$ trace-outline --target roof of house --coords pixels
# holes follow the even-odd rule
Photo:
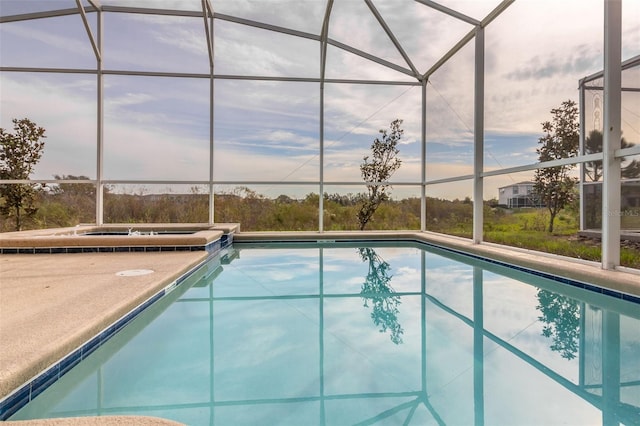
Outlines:
[[[515,183],[508,185],[497,188],[500,189],[516,186],[521,185],[534,185],[535,183],[536,182],[528,181],[524,181],[516,183]]]

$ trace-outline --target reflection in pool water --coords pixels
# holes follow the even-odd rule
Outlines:
[[[359,246],[339,244],[316,246],[271,246],[235,245],[235,256],[214,258],[208,266],[210,274],[177,289],[148,310],[18,413],[10,420],[45,417],[128,414],[165,417],[188,424],[245,425],[301,425],[554,424],[638,424],[640,400],[640,308],[635,304],[448,252],[412,244]]]
[[[390,332],[391,341],[396,344],[402,343],[402,339],[403,329],[399,322],[397,317],[399,310],[398,306],[401,302],[400,297],[394,294],[395,290],[391,286],[390,282],[392,278],[390,274],[390,265],[379,256],[373,248],[367,247],[362,247],[357,249],[363,261],[368,263],[368,272],[365,280],[362,285],[361,294],[364,300],[364,306],[368,307],[370,302],[372,305],[372,310],[371,317],[376,325],[380,327],[380,332]]]

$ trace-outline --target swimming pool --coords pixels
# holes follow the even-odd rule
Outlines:
[[[235,244],[205,265],[206,273],[196,274],[145,311],[16,414],[10,420],[45,417],[128,414],[165,417],[189,424],[292,424],[564,424],[637,423],[640,400],[640,311],[638,303],[596,293],[545,277],[417,243],[336,244]]]

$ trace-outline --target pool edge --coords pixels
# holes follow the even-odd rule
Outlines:
[[[367,241],[414,241],[447,248],[468,255],[492,259],[501,262],[507,266],[525,268],[534,272],[553,275],[566,279],[599,286],[606,290],[620,293],[623,299],[628,294],[634,301],[640,298],[640,271],[631,270],[624,268],[613,270],[604,270],[598,262],[588,261],[484,242],[477,245],[468,239],[429,232],[413,231],[365,231],[361,232],[339,231],[327,232],[241,232],[234,235],[234,243],[283,242],[325,242],[342,241],[346,242]]]

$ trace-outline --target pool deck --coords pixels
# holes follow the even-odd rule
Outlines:
[[[27,254],[12,254],[0,255],[0,367],[0,399],[70,352],[168,284],[207,258],[205,251],[185,251],[181,252]],[[474,245],[468,240],[435,234],[409,232],[367,232],[235,233],[235,242],[343,240],[357,241],[362,240],[393,241],[404,240],[423,241],[582,281],[640,297],[640,271],[632,270],[604,271],[595,263],[547,256],[541,253],[488,244]],[[19,422],[25,425],[132,424],[132,417],[118,417],[65,419]],[[135,424],[177,424],[162,419],[136,418]],[[118,276],[117,272],[150,269],[151,274],[135,276]]]

